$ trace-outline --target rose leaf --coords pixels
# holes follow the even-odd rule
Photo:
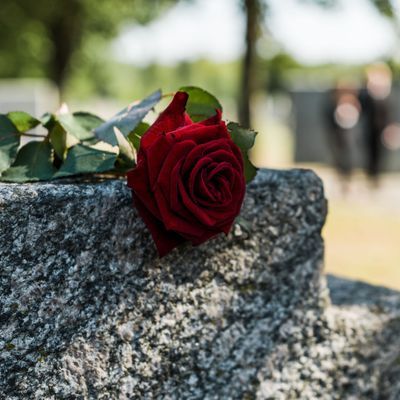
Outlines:
[[[99,126],[105,122],[103,119],[91,113],[87,112],[75,112],[72,114],[74,118],[82,127],[88,131],[92,131]]]
[[[232,139],[235,143],[240,149],[242,153],[244,164],[244,171],[246,182],[250,181],[256,176],[257,169],[251,162],[248,155],[248,151],[253,147],[257,133],[256,131],[241,127],[238,123],[230,122],[227,127]]]
[[[19,151],[13,165],[2,174],[1,180],[13,182],[23,182],[30,181],[47,180],[52,178],[55,171],[52,162],[52,148],[48,140],[41,141],[32,141],[23,146]]]
[[[68,150],[66,158],[58,171],[54,176],[56,178],[87,173],[98,173],[112,170],[117,156],[115,153],[100,150],[81,144],[77,144]]]
[[[14,112],[9,112],[7,115],[8,118],[14,125],[18,130],[18,131],[22,133],[34,128],[40,124],[40,121],[35,118],[29,114],[25,112],[21,111],[12,111]]]
[[[122,134],[126,137],[135,129],[147,114],[161,99],[161,91],[158,90],[140,102],[136,102],[131,104],[122,110],[112,118],[96,128],[94,131],[97,138],[113,145],[117,145],[118,143],[113,127],[117,127]]]
[[[47,112],[40,117],[40,122],[46,129],[50,130],[54,124],[56,120],[56,118],[55,114],[54,114]]]
[[[72,135],[76,138],[81,141],[89,140],[94,138],[94,133],[90,126],[84,118],[80,117],[77,117],[73,114],[68,113],[56,115],[56,119],[60,124],[66,132]]]
[[[140,122],[138,126],[131,132],[129,134],[127,138],[132,144],[136,150],[137,151],[139,150],[141,137],[142,137],[145,132],[147,131],[150,126],[150,125],[144,122]]]
[[[60,160],[64,160],[66,155],[67,149],[70,148],[80,141],[74,136],[68,133],[57,120],[50,131],[49,136],[50,142],[53,147],[55,152]]]
[[[13,162],[15,160],[20,142],[20,135],[17,128],[6,115],[0,114],[0,173],[6,170]]]
[[[121,133],[117,127],[114,128],[115,133],[118,143],[119,153],[117,158],[119,166],[125,169],[130,169],[134,167],[136,162],[136,151],[132,143]]]
[[[187,86],[185,87],[181,87],[178,91],[186,92],[189,96],[188,101],[186,106],[186,110],[190,117],[194,122],[198,122],[208,118],[216,114],[216,109],[222,110],[222,106],[216,98],[216,97],[211,94],[203,89],[193,86]]]

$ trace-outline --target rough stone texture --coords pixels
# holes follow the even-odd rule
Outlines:
[[[241,398],[254,395],[259,385],[258,374],[285,341],[290,329],[301,330],[307,315],[314,320],[320,311],[319,278],[323,252],[320,232],[325,216],[325,203],[321,181],[311,172],[302,171],[282,172],[267,171],[259,174],[258,179],[250,185],[242,216],[248,223],[248,232],[237,226],[228,238],[222,236],[196,249],[186,247],[159,261],[146,229],[131,207],[130,193],[121,180],[94,184],[40,184],[0,186],[0,269],[1,351],[0,355],[1,385],[7,398],[163,398]]]
[[[329,276],[328,281],[332,302],[319,317],[318,324],[321,328],[310,336],[304,332],[315,325],[315,321],[305,320],[302,331],[292,330],[289,338],[283,345],[278,357],[273,359],[270,367],[261,371],[259,375],[260,384],[256,397],[262,399],[307,399],[400,400],[400,293],[383,288]]]
[[[327,212],[321,181],[310,171],[294,170],[285,172],[262,171],[249,187],[242,215],[245,223],[236,226],[228,237],[219,237],[197,248],[182,248],[159,261],[146,229],[132,208],[129,190],[121,180],[100,183],[0,185],[0,399],[300,399],[350,399],[399,398],[399,362],[396,311],[400,302],[395,294],[378,296],[382,299],[377,311],[373,302],[349,304],[353,287],[344,295],[347,283],[331,280],[334,304],[330,305],[322,274],[323,244],[320,233]],[[389,354],[379,354],[380,344]],[[363,298],[370,299],[375,288]]]
[[[339,346],[340,351],[333,351],[334,367],[334,373],[330,379],[339,377],[343,383],[341,388],[343,395],[337,394],[335,398],[351,397],[355,399],[381,399],[396,400],[400,399],[400,292],[359,282],[328,276],[328,282],[332,304],[327,310],[326,314],[332,330],[331,341]]]

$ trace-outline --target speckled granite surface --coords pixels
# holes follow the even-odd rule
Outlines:
[[[249,188],[242,215],[246,222],[236,226],[228,238],[222,236],[194,249],[189,247],[178,250],[159,261],[148,233],[131,206],[130,194],[123,181],[107,181],[102,183],[61,184],[0,185],[0,399],[289,399],[352,398],[370,398],[380,381],[372,389],[367,381],[369,377],[357,363],[353,342],[363,342],[365,336],[356,334],[361,321],[342,314],[342,306],[330,306],[321,272],[323,247],[320,231],[325,219],[326,207],[321,181],[311,172],[302,170],[285,171],[261,171]],[[350,371],[353,366],[355,371],[352,385]]]
[[[258,385],[258,374],[279,342],[285,340],[285,329],[297,325],[296,318],[303,318],[304,310],[312,310],[313,316],[320,309],[319,278],[323,250],[320,232],[325,216],[325,202],[321,183],[313,173],[302,171],[283,172],[263,171],[250,187],[242,216],[249,222],[249,233],[237,226],[229,238],[220,237],[196,249],[188,248],[177,251],[159,261],[144,225],[131,207],[130,194],[123,181],[110,181],[99,184],[56,184],[0,185],[0,288],[1,332],[0,375],[2,391],[6,398],[167,398],[220,398],[252,396]]]

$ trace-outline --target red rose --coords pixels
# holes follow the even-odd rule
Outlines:
[[[163,111],[155,122],[142,137],[137,159],[137,166],[128,173],[128,185],[133,191],[134,204],[151,233],[161,257],[183,242],[188,241],[197,246],[220,232],[227,234],[240,210],[245,192],[245,182],[242,156],[240,150],[232,140],[218,110],[215,116],[198,123],[193,123],[184,110],[188,97],[187,93],[178,92],[168,107]]]

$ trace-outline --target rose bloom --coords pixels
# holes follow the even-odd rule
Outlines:
[[[181,243],[189,241],[194,245],[198,245],[221,232],[228,234],[235,218],[239,213],[245,193],[245,181],[241,151],[230,137],[225,124],[221,119],[221,112],[216,109],[216,115],[199,123],[193,123],[185,111],[188,94],[184,92],[177,92],[170,104],[141,138],[136,167],[128,173],[128,186],[132,189],[134,204],[149,230],[157,247],[160,256],[164,256]]]

